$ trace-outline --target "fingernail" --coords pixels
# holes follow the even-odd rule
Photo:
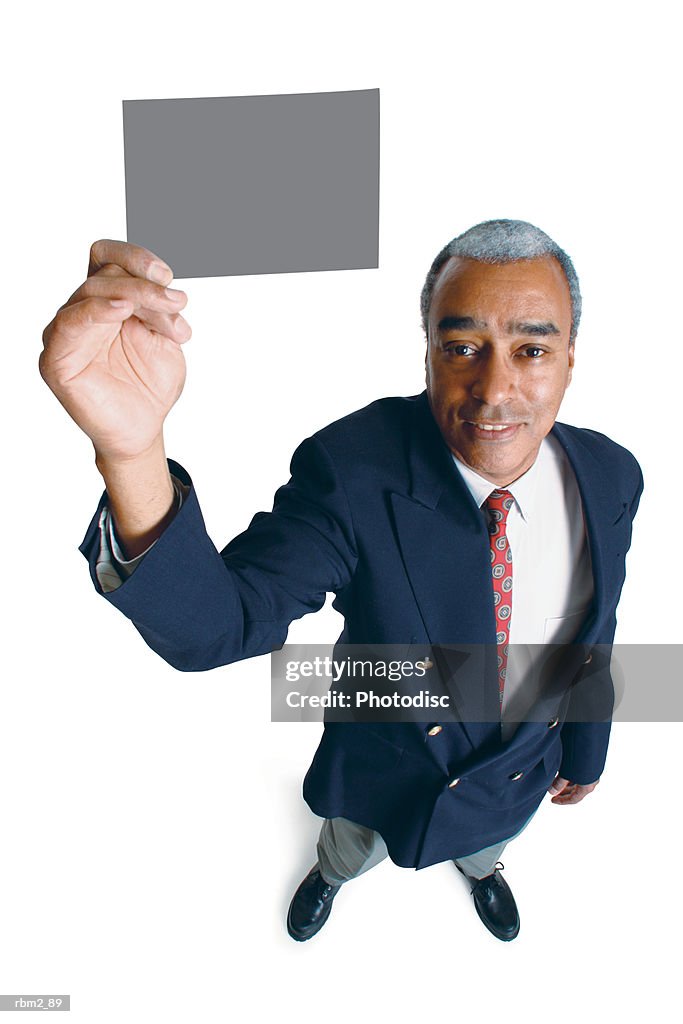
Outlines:
[[[169,279],[169,275],[173,276],[171,268],[164,264],[160,263],[154,263],[150,266],[149,275],[152,281],[159,284],[166,284]]]
[[[171,300],[175,302],[181,302],[185,298],[185,294],[181,291],[176,289],[166,288],[165,291],[165,295]]]

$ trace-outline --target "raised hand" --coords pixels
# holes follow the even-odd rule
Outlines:
[[[72,295],[44,331],[40,368],[43,378],[70,415],[92,440],[100,462],[117,462],[138,458],[158,443],[166,415],[180,395],[185,379],[185,362],[181,346],[191,335],[190,327],[180,313],[188,300],[184,292],[166,288],[173,276],[171,269],[150,251],[121,241],[99,240],[91,248],[87,279]]]
[[[172,279],[172,270],[149,250],[120,241],[100,240],[91,247],[87,279],[72,295],[44,331],[40,373],[63,406],[94,443],[97,465],[104,479],[119,540],[129,558],[141,553],[159,536],[175,515],[174,491],[165,458],[162,427],[166,416],[183,389],[186,363],[180,346],[192,333],[180,312],[188,302],[184,292],[167,288]]]

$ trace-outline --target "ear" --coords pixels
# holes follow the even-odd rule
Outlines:
[[[571,382],[572,378],[572,373],[574,365],[575,350],[573,342],[570,342],[568,350],[568,373],[566,387],[568,387]]]

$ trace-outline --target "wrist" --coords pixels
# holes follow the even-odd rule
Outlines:
[[[130,458],[112,458],[96,452],[96,464],[104,479],[117,538],[127,559],[132,559],[141,553],[160,536],[173,519],[178,509],[178,501],[166,460],[163,438],[159,438],[144,452]]]
[[[163,434],[159,434],[148,447],[134,454],[124,455],[104,452],[95,446],[95,462],[98,470],[105,480],[122,475],[128,476],[135,473],[147,474],[150,470],[158,473],[160,467],[167,467]]]

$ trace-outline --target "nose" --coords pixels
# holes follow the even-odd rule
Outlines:
[[[514,374],[505,354],[489,350],[486,355],[477,360],[475,376],[470,389],[473,396],[484,404],[491,406],[498,406],[504,404],[512,397],[514,390]]]

